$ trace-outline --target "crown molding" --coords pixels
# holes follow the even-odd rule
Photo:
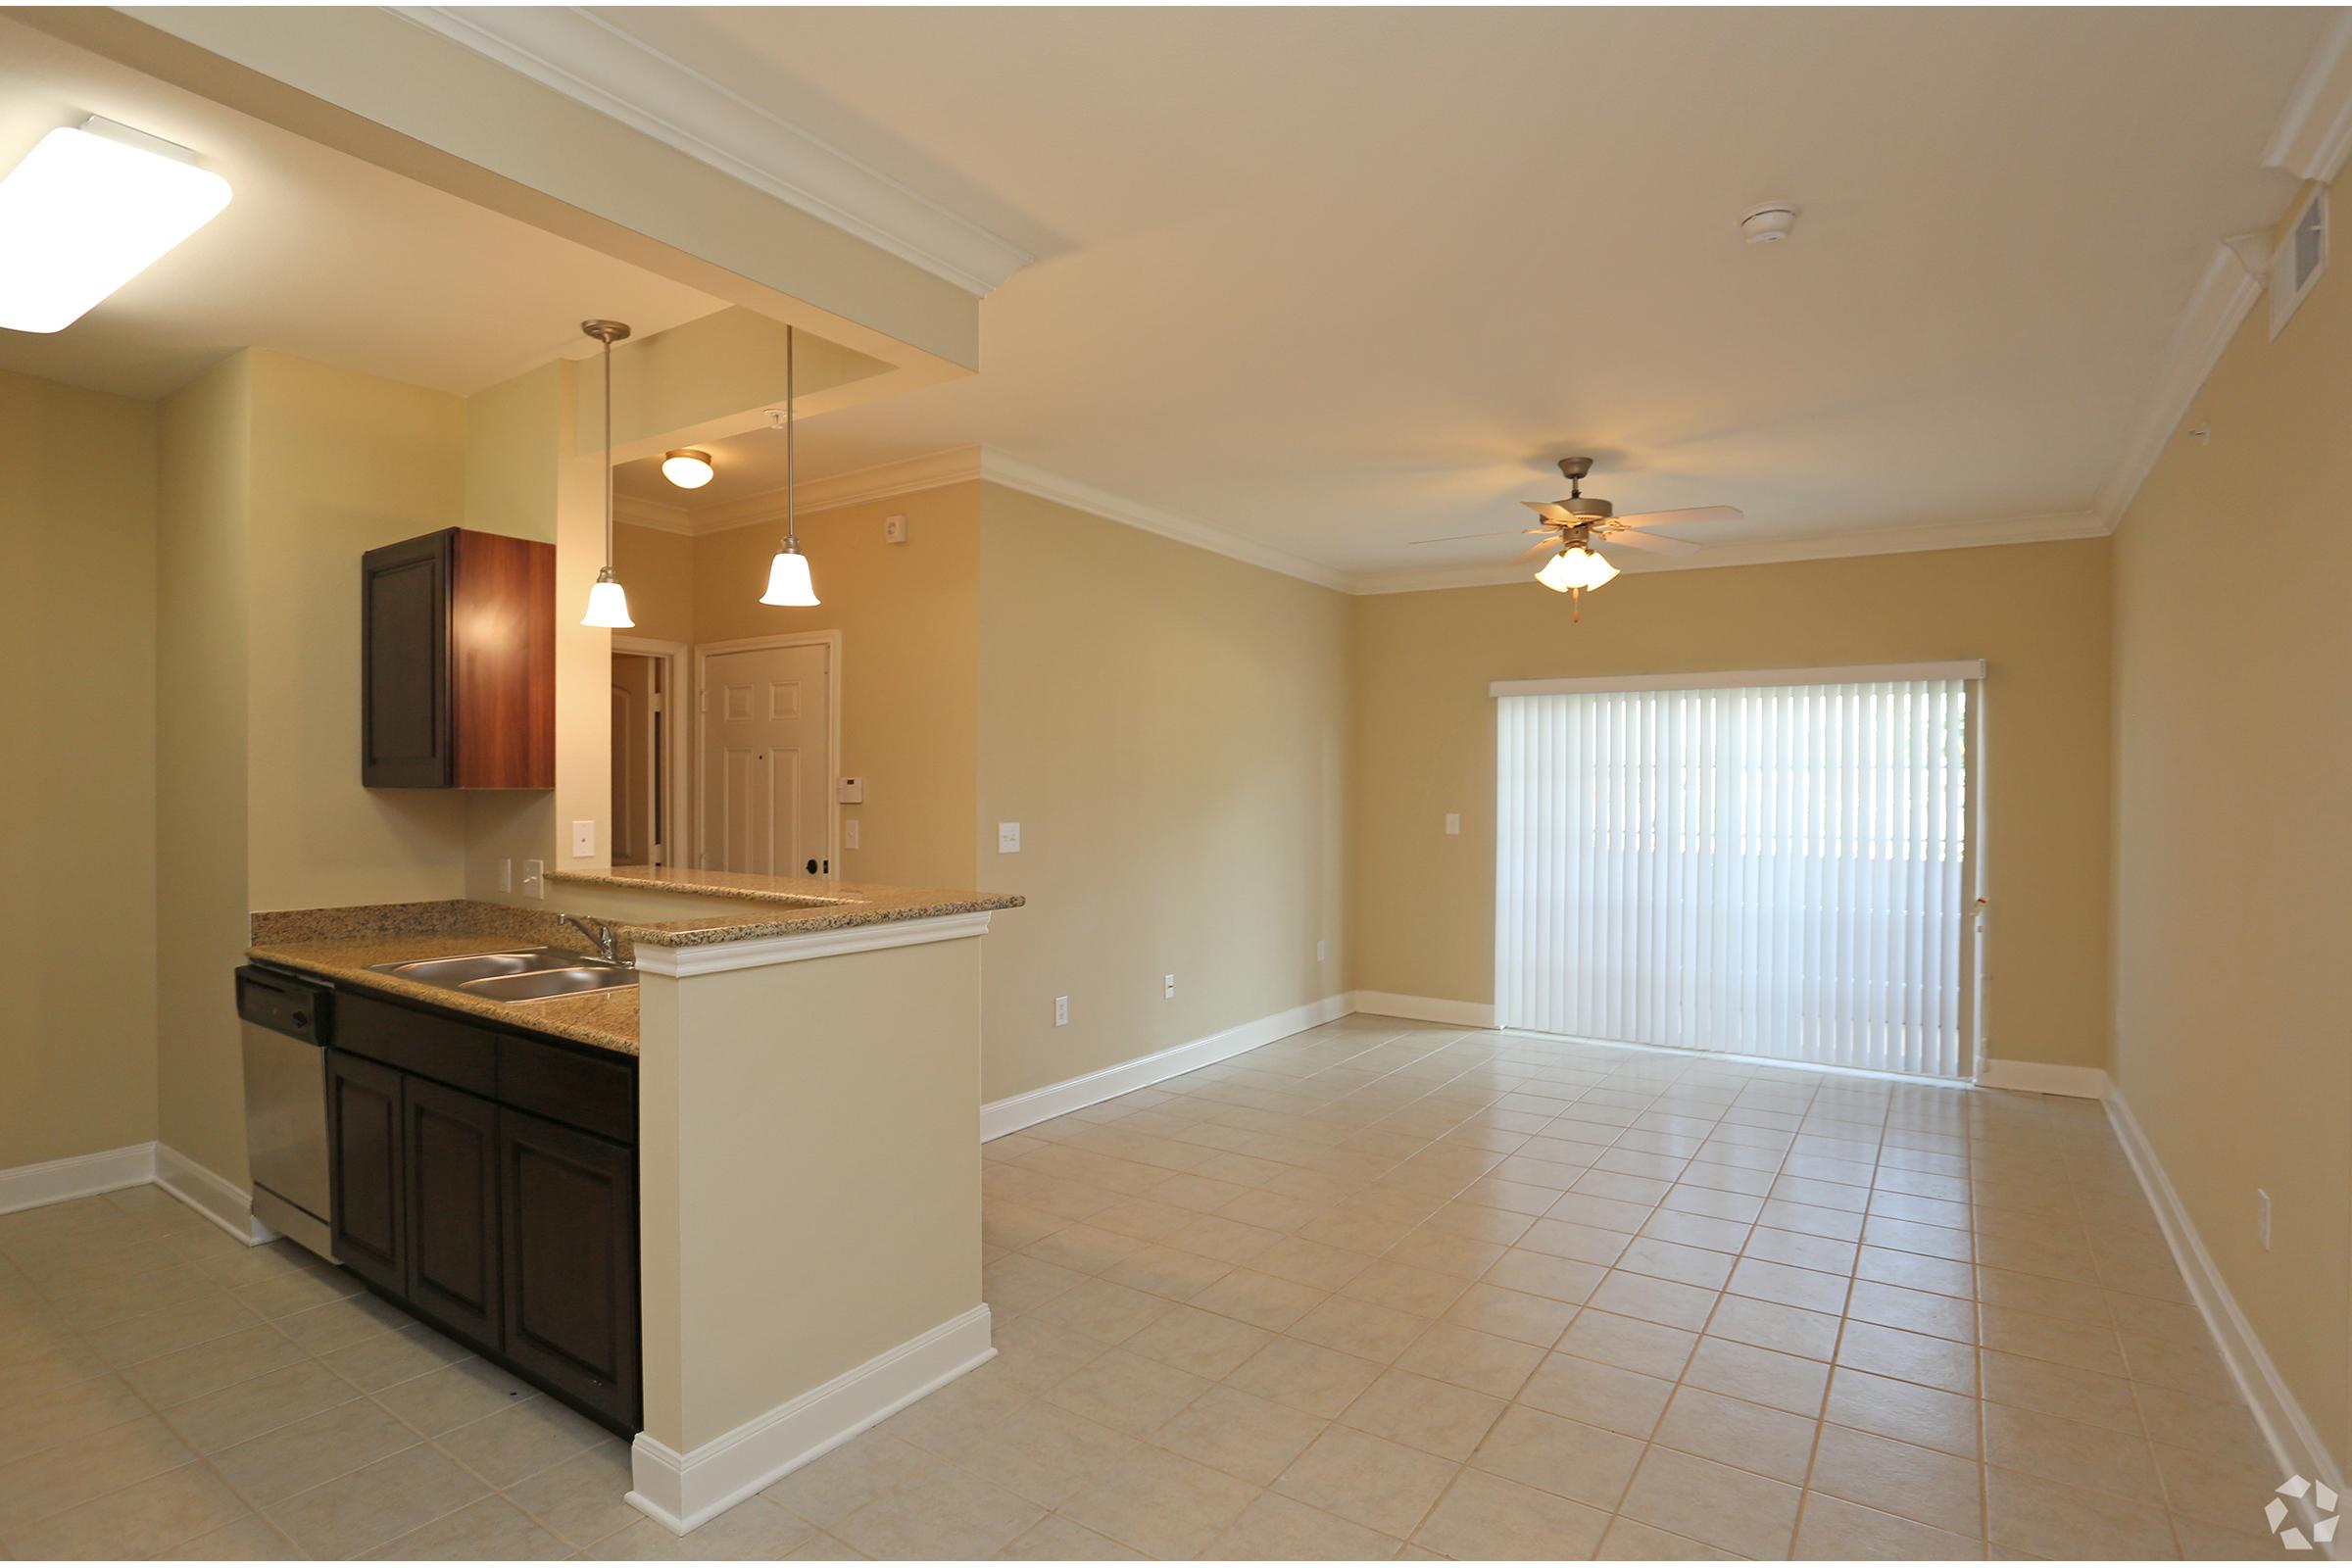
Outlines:
[[[2096,513],[2084,512],[2007,518],[1970,520],[1710,546],[1700,555],[1664,557],[1625,552],[1610,558],[1623,573],[1631,575],[2044,542],[2102,536],[2112,529]],[[1362,596],[1532,582],[1534,569],[1527,562],[1504,564],[1409,568],[1354,574],[1346,581],[1347,592]]]
[[[1033,259],[1027,252],[721,85],[583,8],[398,6],[392,12],[755,188],[862,239],[973,294],[984,296]]]
[[[2094,502],[2092,512],[2104,522],[2102,533],[2115,530],[2247,314],[2261,294],[2263,285],[2228,243],[2218,244],[2175,330],[2159,379],[2144,402],[2122,458]]]
[[[1276,572],[1334,589],[1348,590],[1348,574],[1307,559],[1063,477],[1031,463],[992,450],[983,452],[981,477],[989,481]]]
[[[2331,184],[2352,151],[2352,8],[2339,11],[2298,78],[2263,157],[2264,166],[2283,169],[2303,178]]]
[[[613,498],[613,519],[615,523],[643,527],[675,534],[691,536],[699,532],[692,513],[681,507],[616,493]]]
[[[964,446],[798,483],[795,510],[800,516],[861,503],[981,478],[983,466],[980,447]],[[782,520],[785,509],[785,487],[776,487],[694,511],[682,531],[700,536]]]

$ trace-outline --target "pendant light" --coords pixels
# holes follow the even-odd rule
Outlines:
[[[783,412],[767,411],[772,427],[783,430],[786,444],[786,487],[787,533],[772,561],[767,586],[759,603],[774,606],[814,607],[822,603],[814,593],[808,562],[800,549],[795,525],[794,364],[794,331],[788,325],[786,350],[787,399]]]
[[[584,333],[603,344],[604,377],[604,446],[603,474],[605,497],[605,562],[591,590],[581,625],[610,628],[633,628],[624,591],[613,571],[613,484],[612,459],[612,344],[631,335],[628,325],[613,320],[592,319],[580,323]]]

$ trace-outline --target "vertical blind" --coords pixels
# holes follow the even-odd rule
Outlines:
[[[1729,685],[1733,677],[1699,677],[1727,682],[1702,688],[1513,692],[1498,684],[1497,1022],[1505,1027],[1912,1074],[1958,1077],[1965,1067],[1962,1020],[1968,682],[1961,678],[1855,680],[1825,684]]]

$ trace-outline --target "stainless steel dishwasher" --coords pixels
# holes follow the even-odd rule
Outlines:
[[[323,1059],[332,989],[276,971],[249,965],[235,971],[237,1009],[241,1020],[246,1115],[253,1216],[321,1257],[334,1262],[330,1229],[331,1200]]]

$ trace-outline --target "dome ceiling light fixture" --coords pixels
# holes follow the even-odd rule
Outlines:
[[[1618,515],[1609,500],[1582,495],[1581,482],[1592,471],[1592,459],[1579,456],[1559,460],[1558,466],[1571,483],[1571,496],[1555,502],[1523,502],[1543,519],[1537,527],[1413,541],[1420,545],[1518,535],[1541,536],[1518,560],[1549,557],[1534,579],[1551,590],[1569,594],[1576,607],[1571,618],[1581,622],[1581,596],[1614,581],[1620,570],[1594,549],[1625,547],[1662,555],[1690,554],[1703,548],[1695,543],[1639,531],[1655,526],[1739,521],[1743,515],[1740,509],[1721,505]]]
[[[664,478],[678,488],[694,490],[709,484],[715,475],[714,465],[710,453],[697,449],[679,449],[665,452],[660,468]]]

